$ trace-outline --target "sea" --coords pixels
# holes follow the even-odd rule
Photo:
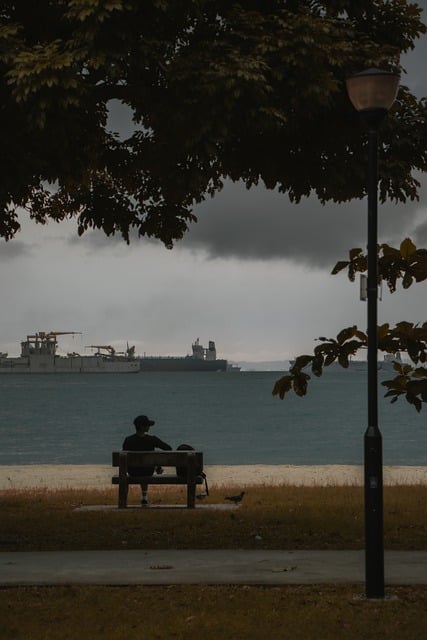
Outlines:
[[[118,374],[0,375],[0,395],[1,465],[66,464],[110,464],[112,451],[121,448],[124,437],[134,432],[133,419],[140,414],[148,415],[156,423],[150,431],[174,447],[184,443],[204,452],[205,465],[284,465],[363,464],[363,438],[367,425],[367,371],[337,369],[310,381],[307,396],[301,398],[289,393],[283,401],[272,395],[273,385],[283,372],[251,371],[236,373],[201,373],[193,372]],[[393,404],[384,398],[385,388],[379,386],[380,407],[379,425],[383,441],[383,461],[385,465],[427,466],[427,408],[419,413],[403,399]]]

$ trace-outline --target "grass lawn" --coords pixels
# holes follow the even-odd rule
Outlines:
[[[203,640],[285,638],[293,639],[356,639],[419,640],[427,631],[427,586],[394,587],[386,592],[395,597],[380,601],[360,599],[361,585],[328,585],[271,587],[237,586],[175,586],[164,587],[93,587],[83,586],[0,589],[0,639],[49,640],[102,638],[175,639],[201,636]],[[282,487],[250,487],[239,509],[225,511],[198,509],[194,510],[136,509],[125,511],[75,511],[79,505],[115,504],[117,491],[6,491],[0,493],[1,510],[0,541],[2,551],[97,549],[210,549],[363,549],[363,490],[358,487]],[[384,488],[384,525],[386,549],[427,549],[427,486]],[[151,503],[161,504],[186,501],[184,491],[160,488],[150,492]],[[239,488],[213,489],[205,502],[224,503],[224,496]],[[130,502],[138,503],[136,488]]]

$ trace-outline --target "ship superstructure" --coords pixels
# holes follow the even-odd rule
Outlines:
[[[92,355],[81,355],[75,352],[69,353],[65,356],[58,355],[57,351],[58,345],[57,336],[66,335],[81,335],[81,332],[67,331],[55,332],[40,332],[28,336],[25,341],[21,342],[21,355],[17,357],[10,357],[5,353],[0,353],[0,373],[29,373],[33,374],[40,373],[138,373],[139,365],[134,356],[134,347],[128,348],[123,354],[117,354],[113,347],[97,347],[97,352]],[[107,353],[103,353],[101,349],[105,349]]]
[[[192,345],[192,354],[184,356],[151,356],[147,355],[137,358],[140,364],[141,371],[157,372],[166,371],[195,371],[206,372],[227,371],[228,361],[224,359],[217,359],[216,347],[214,341],[210,340],[206,349],[200,342],[198,337]]]

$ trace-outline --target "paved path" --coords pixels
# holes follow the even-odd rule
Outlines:
[[[364,551],[256,551],[234,550],[161,550],[155,551],[131,550],[125,551],[14,552],[0,552],[0,586],[85,584],[98,585],[124,585],[129,584],[152,585],[187,584],[231,584],[264,585],[335,583],[364,583]],[[385,555],[385,585],[427,584],[427,551],[387,551]]]

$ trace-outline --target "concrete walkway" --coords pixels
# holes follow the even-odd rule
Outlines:
[[[131,584],[148,585],[197,584],[215,585],[224,584],[269,585],[335,583],[364,583],[364,551],[286,551],[206,550],[160,550],[154,551],[130,550],[124,551],[14,552],[0,552],[0,586],[91,584],[95,585],[127,585]],[[385,585],[427,584],[427,551],[387,551],[385,555]]]

